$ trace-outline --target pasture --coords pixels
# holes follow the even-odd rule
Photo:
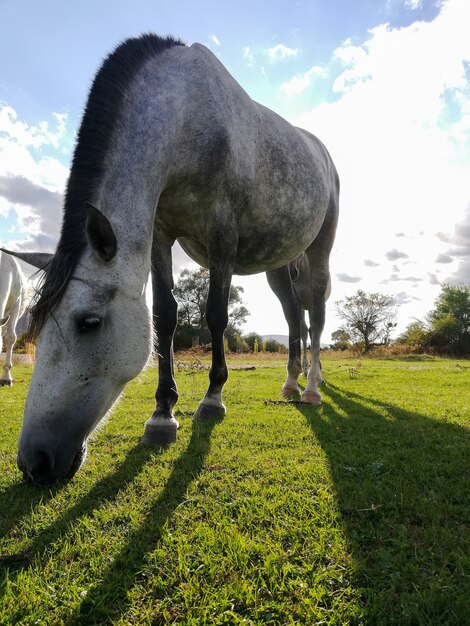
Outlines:
[[[156,450],[140,446],[144,422],[153,411],[156,370],[150,367],[129,385],[108,423],[93,436],[85,465],[72,481],[48,487],[23,483],[15,463],[16,447],[31,367],[19,364],[14,388],[0,388],[1,441],[0,446],[0,624],[459,624],[470,624],[470,362],[429,358],[410,360],[324,360],[323,365],[328,384],[323,387],[324,404],[318,408],[281,400],[280,389],[286,375],[283,362],[254,359],[255,370],[239,369],[240,361],[234,359],[224,394],[227,407],[226,419],[194,423],[191,416],[208,383],[204,364],[180,364],[176,377],[181,396],[175,413],[181,425],[176,444]]]

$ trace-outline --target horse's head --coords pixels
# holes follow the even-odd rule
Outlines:
[[[118,398],[125,384],[139,373],[146,363],[150,352],[151,338],[151,320],[145,294],[148,272],[145,277],[144,261],[136,269],[138,255],[132,255],[128,250],[120,249],[109,221],[97,209],[89,208],[86,229],[88,243],[80,258],[59,302],[46,318],[39,332],[36,343],[37,360],[27,398],[18,451],[18,465],[26,477],[39,482],[50,481],[73,476],[84,460],[89,435]]]

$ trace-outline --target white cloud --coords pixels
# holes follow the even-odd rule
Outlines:
[[[338,60],[345,66],[357,66],[362,63],[363,63],[367,56],[366,50],[361,46],[357,46],[353,45],[352,40],[349,38],[344,41],[342,45],[335,50],[333,54],[333,59]]]
[[[0,175],[0,196],[13,206],[18,218],[19,223],[26,232],[36,235],[42,233],[50,235],[54,238],[58,237],[60,222],[60,215],[63,199],[62,194],[58,192],[51,192],[44,187],[33,183],[28,179],[22,176]]]
[[[211,40],[215,45],[220,46],[221,46],[221,42],[218,37],[214,34],[211,34]]]
[[[3,103],[0,107],[0,131],[19,144],[26,147],[39,148],[42,146],[47,145],[57,148],[60,142],[64,137],[66,133],[66,129],[67,113],[60,114],[56,113],[52,114],[56,124],[55,130],[51,130],[48,121],[42,121],[36,126],[30,126],[24,122],[18,119],[17,113],[13,108]]]
[[[299,48],[291,48],[283,44],[277,44],[276,46],[267,49],[266,52],[269,59],[274,62],[288,58],[297,56],[299,52]]]
[[[445,280],[448,282],[461,282],[470,285],[470,203],[466,208],[463,219],[454,225],[454,233],[451,235],[442,233],[438,233],[438,238],[442,241],[453,246],[444,253],[441,253],[436,261],[443,263],[447,257],[452,261],[456,257],[458,261],[458,266],[455,272]]]
[[[341,211],[336,243],[332,256],[332,274],[362,275],[361,287],[370,291],[377,290],[377,281],[388,279],[386,263],[379,268],[364,267],[364,258],[382,258],[385,252],[395,250],[397,232],[420,233],[419,237],[400,237],[400,251],[414,263],[409,292],[422,300],[408,303],[400,314],[406,324],[406,315],[419,317],[429,310],[439,290],[437,280],[428,280],[437,274],[436,260],[441,253],[451,254],[445,241],[436,241],[435,232],[451,232],[454,225],[460,222],[470,198],[468,183],[470,179],[470,84],[468,72],[470,53],[468,26],[470,22],[470,3],[466,0],[447,0],[432,22],[416,22],[407,27],[398,28],[382,25],[372,29],[364,42],[355,44],[348,39],[333,53],[330,65],[330,75],[336,73],[334,84],[335,101],[324,103],[294,119],[295,124],[304,127],[320,137],[332,154],[341,178]],[[335,300],[349,294],[355,286],[334,281],[333,292]],[[464,258],[457,276],[468,276],[470,265]],[[389,285],[403,288],[404,282],[397,281]],[[451,96],[453,104],[452,109],[446,107]]]
[[[280,91],[289,97],[294,97],[298,96],[306,90],[313,82],[315,78],[323,78],[328,75],[328,71],[326,68],[319,66],[313,66],[303,74],[299,74],[293,77],[289,80],[280,85]]]
[[[19,119],[15,109],[3,103],[0,107],[0,215],[5,218],[14,215],[17,222],[5,229],[0,221],[0,237],[4,245],[21,248],[26,242],[30,250],[49,251],[54,248],[58,237],[61,215],[62,197],[69,171],[60,161],[50,154],[68,152],[70,137],[67,130],[67,114],[52,114],[52,120],[42,121],[35,125],[30,125]],[[28,233],[28,242],[11,240],[21,231]]]
[[[10,212],[11,208],[11,204],[4,198],[0,195],[0,217],[7,218]]]
[[[415,10],[421,8],[422,4],[422,0],[405,0],[404,5],[405,3],[405,6],[413,10]]]
[[[337,279],[342,282],[351,283],[356,283],[361,281],[363,277],[357,276],[352,276],[344,272],[336,274]]]
[[[283,44],[278,44],[270,48],[258,48],[255,50],[250,46],[244,46],[242,49],[243,58],[247,61],[249,66],[252,67],[255,61],[255,53],[262,55],[272,63],[284,60],[290,58],[296,58],[301,50],[297,48],[291,48]]]
[[[250,47],[251,46],[247,46],[242,49],[243,58],[247,60],[249,66],[252,66],[254,62],[254,56],[253,52]]]
[[[447,254],[445,253],[441,253],[436,257],[435,261],[436,263],[445,264],[451,263],[453,262],[453,258]]]
[[[385,253],[386,258],[391,261],[393,261],[397,260],[401,258],[408,258],[407,254],[394,248],[394,249],[390,250]]]
[[[16,111],[11,107],[5,104],[0,104],[0,174],[7,174],[23,176],[35,183],[43,186],[52,191],[63,192],[69,171],[58,159],[42,154],[34,155],[32,151],[48,149],[59,151],[67,135],[66,123],[68,115],[52,113],[55,124],[53,129],[48,121],[41,121],[35,126],[31,126],[18,119]]]

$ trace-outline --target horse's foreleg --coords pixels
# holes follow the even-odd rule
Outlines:
[[[222,401],[222,393],[223,387],[228,377],[228,372],[225,358],[224,341],[224,334],[228,321],[228,305],[232,273],[228,269],[210,268],[210,284],[206,309],[206,320],[211,333],[212,351],[212,364],[209,376],[210,382],[208,391],[196,410],[194,417],[199,419],[210,418],[220,418],[225,415],[226,409]]]
[[[286,320],[288,324],[289,332],[289,341],[287,371],[287,378],[282,388],[281,392],[284,397],[295,397],[300,395],[300,390],[298,386],[298,379],[302,370],[301,361],[301,310],[300,301],[292,286],[288,265],[278,269],[270,271],[266,273],[269,285],[281,303]]]
[[[173,338],[177,321],[177,305],[172,293],[173,283],[172,277],[171,246],[173,242],[162,236],[155,235],[152,251],[152,276],[154,325],[156,333],[156,345],[158,357],[158,385],[156,393],[156,409],[151,418],[146,421],[143,442],[149,445],[156,445],[176,441],[176,434],[179,424],[173,414],[173,410],[178,398],[176,383],[174,379],[173,364]]]

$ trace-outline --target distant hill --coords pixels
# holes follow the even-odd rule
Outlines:
[[[288,347],[289,343],[289,340],[287,335],[281,335],[271,334],[269,335],[262,335],[262,337],[263,341],[267,341],[274,340],[283,345],[287,347]]]
[[[280,335],[273,334],[269,335],[262,335],[263,342],[264,341],[274,340],[283,345],[287,347],[288,347],[289,343],[288,336],[286,335]],[[321,348],[329,348],[329,344],[323,343],[321,343]]]

